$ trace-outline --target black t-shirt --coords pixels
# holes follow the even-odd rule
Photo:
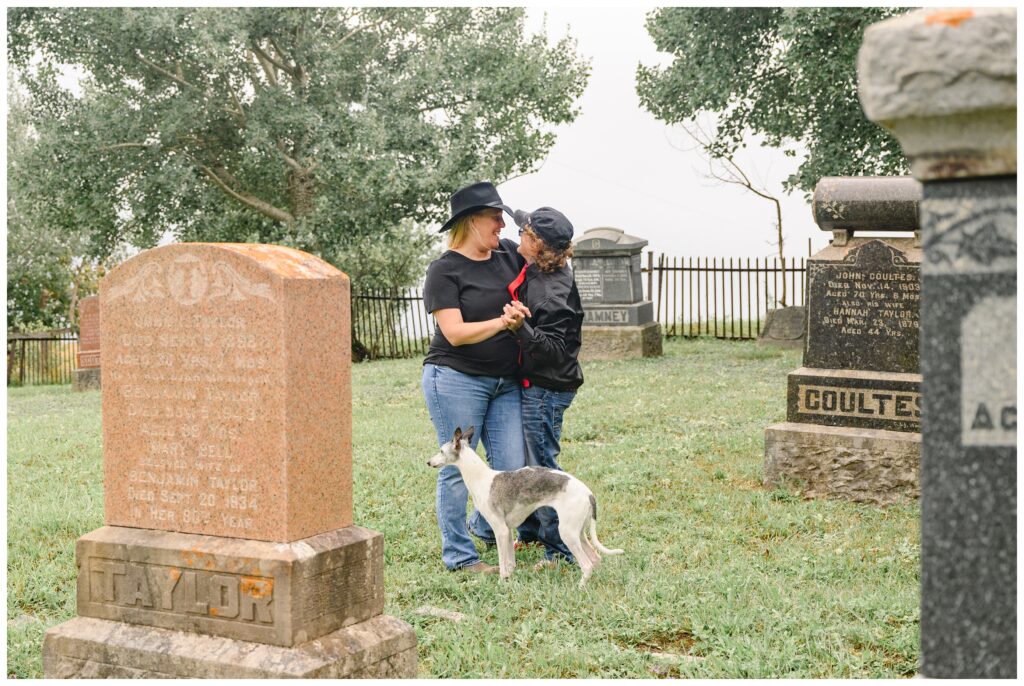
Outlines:
[[[481,261],[472,260],[453,250],[448,251],[432,262],[428,268],[424,289],[424,303],[429,313],[440,309],[459,308],[464,322],[478,322],[496,318],[502,314],[504,305],[512,300],[507,287],[518,275],[525,263],[524,259],[517,251],[517,243],[501,238],[498,249],[492,251],[489,259]],[[478,376],[515,377],[517,373],[519,346],[509,331],[502,331],[489,339],[475,344],[452,346],[437,325],[424,363],[446,366],[467,374]]]

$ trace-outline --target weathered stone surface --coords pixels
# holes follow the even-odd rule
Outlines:
[[[580,360],[610,360],[660,356],[662,352],[662,338],[660,326],[657,322],[650,322],[642,326],[582,326],[582,345],[580,355]]]
[[[913,239],[891,239],[853,238],[845,247],[831,246],[815,255],[808,263],[808,335],[804,358],[804,366],[829,369],[853,369],[917,373],[920,287],[920,249],[913,247]]]
[[[834,370],[803,367],[788,374],[787,421],[817,424],[920,433],[921,415],[921,375],[853,370]]]
[[[352,525],[349,281],[339,270],[308,254],[279,246],[239,244],[175,244],[147,251],[118,266],[101,282],[105,515],[106,524],[285,542]]]
[[[921,365],[926,406],[923,427],[921,552],[921,674],[947,678],[1012,678],[1016,676],[1016,599],[1017,372],[1016,177],[925,184],[923,241],[926,259],[923,267]]]
[[[644,302],[619,305],[603,305],[593,304],[584,306],[584,325],[603,326],[640,326],[654,320],[653,304],[650,300]]]
[[[43,645],[43,668],[45,678],[156,678],[163,677],[206,678],[412,678],[416,676],[416,641],[414,629],[402,620],[382,615],[290,648],[91,618],[79,617],[46,631]]]
[[[1016,11],[1012,8],[972,8],[964,9],[919,10],[872,25],[865,32],[858,59],[859,95],[867,117],[894,132],[910,161],[912,173],[918,180],[1016,173]]]
[[[824,177],[816,184],[812,200],[812,212],[816,223],[823,231],[917,231],[919,227],[918,210],[921,197],[921,184],[910,176],[904,177]]]
[[[285,646],[295,645],[381,614],[384,606],[383,581],[383,535],[355,525],[287,544],[119,527],[102,527],[80,538],[75,546],[78,565],[77,611],[79,615]]]
[[[757,339],[758,343],[782,348],[801,349],[805,346],[807,326],[807,311],[805,306],[792,306],[768,311],[764,327]]]
[[[81,299],[78,307],[79,334],[77,360],[77,367],[80,369],[100,367],[100,325],[100,301],[99,296],[91,296]]]
[[[833,427],[787,422],[768,426],[765,432],[765,469],[764,480],[767,485],[791,484],[798,486],[806,497],[831,496],[858,502],[867,502],[884,505],[911,500],[919,495],[918,475],[920,464],[920,434],[844,427]]]
[[[101,371],[99,367],[91,368],[79,369],[73,370],[72,379],[72,391],[78,391],[97,390],[101,389]]]

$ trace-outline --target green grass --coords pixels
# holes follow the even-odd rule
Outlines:
[[[418,635],[419,677],[542,678],[677,676],[711,678],[899,678],[916,672],[918,637],[918,505],[881,508],[838,501],[804,501],[798,493],[761,486],[764,427],[785,417],[785,375],[799,365],[799,352],[781,352],[746,342],[667,340],[664,358],[585,364],[587,381],[565,419],[561,465],[587,482],[599,499],[600,537],[607,546],[626,548],[626,555],[606,559],[583,592],[577,590],[578,570],[566,568],[536,573],[529,569],[542,553],[532,548],[519,553],[517,572],[509,581],[448,572],[441,566],[434,503],[435,472],[424,463],[437,446],[419,388],[420,360],[402,360],[356,365],[353,371],[355,522],[385,534],[385,612],[413,624]],[[75,394],[63,387],[9,390],[8,531],[8,673],[20,677],[39,677],[42,631],[75,615],[74,539],[103,523],[99,392]],[[424,605],[463,613],[460,623],[415,612]],[[482,558],[496,565],[496,551],[486,550]]]

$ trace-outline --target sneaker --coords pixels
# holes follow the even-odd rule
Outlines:
[[[478,561],[477,563],[459,568],[459,571],[482,574],[495,574],[499,572],[499,567],[488,564],[482,561]]]

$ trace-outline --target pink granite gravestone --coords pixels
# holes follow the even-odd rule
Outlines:
[[[46,676],[302,676],[416,676],[415,633],[407,623],[383,615],[383,536],[352,523],[350,336],[350,283],[343,273],[312,255],[280,246],[241,244],[174,244],[145,252],[116,267],[101,283],[105,526],[78,540],[78,617],[49,631],[43,644]]]
[[[79,338],[78,342],[77,367],[73,376],[73,390],[78,391],[92,389],[98,389],[100,385],[100,321],[99,296],[90,296],[80,300],[78,304]]]

